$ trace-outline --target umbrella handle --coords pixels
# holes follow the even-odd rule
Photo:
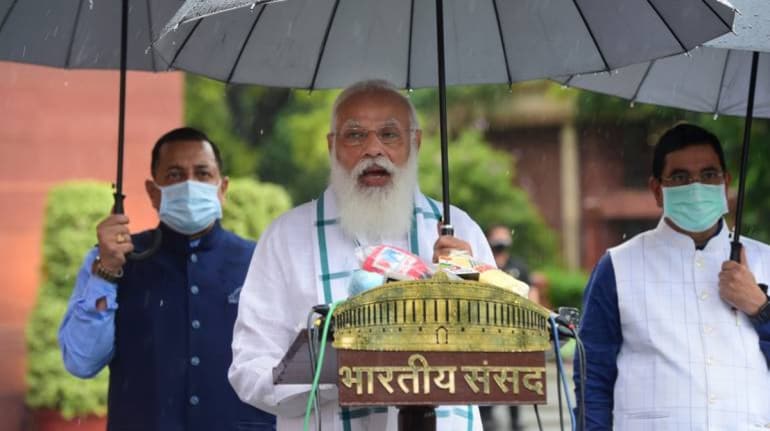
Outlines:
[[[731,242],[731,245],[730,260],[736,262],[741,262],[741,258],[742,244],[739,240],[735,240]]]
[[[158,249],[159,249],[162,242],[162,233],[161,229],[157,228],[151,231],[152,238],[151,245],[145,250],[138,252],[133,251],[127,254],[126,256],[128,260],[137,261],[144,260],[155,254]]]
[[[158,228],[152,230],[152,239],[150,247],[143,251],[139,252],[129,252],[126,256],[128,260],[137,261],[145,260],[156,252],[162,243],[162,231]],[[123,201],[125,196],[121,193],[116,192],[114,195],[114,199],[113,214],[124,214],[124,210]]]

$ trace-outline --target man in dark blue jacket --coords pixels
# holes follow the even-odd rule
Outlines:
[[[273,416],[241,402],[228,383],[227,370],[231,361],[232,328],[236,317],[239,295],[255,244],[223,229],[219,221],[228,181],[221,173],[221,159],[217,147],[201,132],[191,128],[171,130],[158,140],[152,151],[151,178],[146,181],[146,189],[153,205],[159,213],[162,242],[157,251],[145,260],[126,260],[127,252],[149,248],[153,236],[151,230],[131,236],[125,215],[110,215],[97,226],[98,245],[88,253],[77,277],[75,288],[59,332],[59,339],[66,368],[74,375],[85,378],[94,376],[105,366],[109,366],[108,430],[167,431],[199,430],[204,431],[273,430],[275,421]]]

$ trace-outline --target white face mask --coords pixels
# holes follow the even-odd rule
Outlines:
[[[218,196],[219,184],[215,185],[191,180],[167,186],[157,186],[161,192],[161,199],[159,211],[160,220],[172,229],[182,234],[191,235],[203,231],[222,216],[221,204]]]

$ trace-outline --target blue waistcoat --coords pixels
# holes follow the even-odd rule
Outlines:
[[[231,344],[233,327],[237,312],[240,290],[245,278],[255,244],[224,230],[218,223],[192,248],[189,237],[175,232],[161,224],[163,235],[161,248],[147,260],[127,262],[118,288],[115,324],[115,353],[111,362],[108,407],[108,431],[252,431],[275,430],[275,417],[241,402],[228,382],[227,373],[232,357]],[[133,236],[138,250],[148,248],[150,231]]]

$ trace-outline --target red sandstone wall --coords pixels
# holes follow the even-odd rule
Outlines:
[[[0,62],[0,287],[0,354],[3,363],[0,374],[0,430],[20,430],[23,422],[24,328],[27,316],[34,303],[39,278],[41,234],[46,193],[52,184],[71,179],[94,179],[113,182],[115,178],[117,135],[118,74],[114,71],[69,71],[43,67]],[[183,123],[183,76],[178,73],[128,73],[124,192],[127,196],[126,211],[132,221],[132,229],[140,230],[155,225],[156,218],[143,189],[143,180],[149,176],[150,148],[160,134]]]

